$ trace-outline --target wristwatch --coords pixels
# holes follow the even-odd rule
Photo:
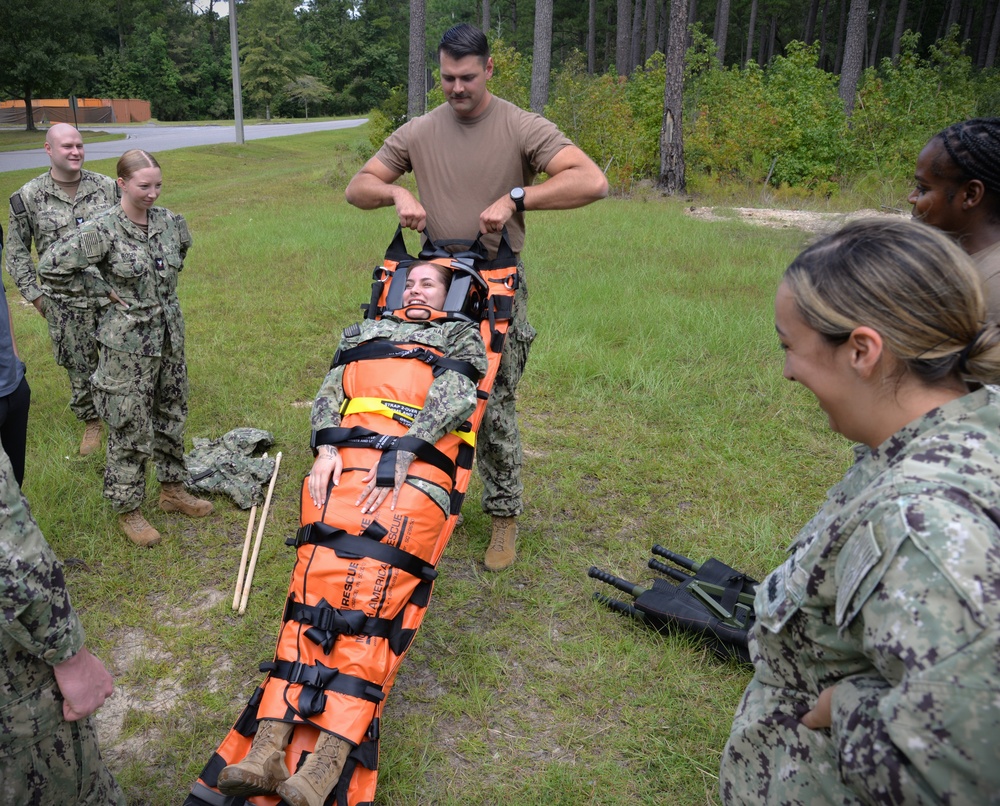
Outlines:
[[[525,210],[524,200],[525,196],[525,192],[523,187],[515,187],[510,191],[509,196],[514,203],[515,207],[518,212],[524,212]]]

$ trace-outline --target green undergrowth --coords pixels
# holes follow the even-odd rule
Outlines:
[[[526,498],[516,565],[505,573],[487,574],[480,563],[490,535],[474,477],[461,527],[442,558],[433,603],[385,705],[378,804],[716,804],[718,760],[748,671],[717,659],[686,636],[659,635],[591,601],[592,592],[615,593],[586,576],[592,564],[641,584],[650,579],[645,563],[655,542],[700,560],[715,555],[759,577],[781,560],[784,547],[849,461],[849,448],[833,435],[808,392],[783,380],[771,306],[782,269],[805,241],[803,233],[689,219],[680,203],[653,198],[608,200],[577,211],[530,214],[527,263],[531,318],[539,333],[518,397],[525,453]],[[133,805],[179,804],[261,678],[257,664],[271,657],[293,557],[283,540],[296,530],[301,481],[309,467],[308,406],[330,361],[341,329],[355,320],[396,224],[392,210],[364,213],[346,205],[342,189],[357,167],[362,131],[324,133],[162,153],[165,205],[187,217],[195,240],[180,280],[191,388],[187,437],[216,437],[239,425],[271,430],[283,457],[247,612],[236,616],[230,606],[248,515],[220,497],[214,515],[200,522],[158,512],[152,472],[144,512],[166,538],[152,550],[137,550],[123,538],[101,496],[102,453],[84,460],[75,455],[82,430],[68,410],[68,381],[53,361],[44,320],[7,285],[17,339],[33,391],[25,492],[56,553],[70,560],[67,582],[88,631],[88,643],[114,670],[118,688],[99,716],[106,755]],[[0,196],[5,197],[37,171],[0,173]],[[87,165],[109,173],[111,161]]]

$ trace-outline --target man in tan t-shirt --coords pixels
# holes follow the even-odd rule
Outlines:
[[[453,239],[469,240],[482,232],[486,245],[494,252],[506,225],[512,247],[520,256],[525,236],[524,211],[572,209],[606,197],[609,185],[602,171],[552,123],[491,94],[486,85],[494,70],[485,34],[463,23],[444,33],[439,48],[442,88],[448,103],[412,120],[389,136],[380,150],[353,178],[345,191],[348,202],[364,210],[394,205],[401,225],[424,233],[437,242]],[[515,393],[535,332],[526,318],[527,289],[519,260],[519,283],[501,363],[478,438],[477,461],[484,488],[482,509],[492,516],[491,542],[485,557],[486,569],[497,572],[515,561],[516,517],[522,513],[521,448],[515,409]],[[415,174],[419,198],[395,183],[408,170]],[[538,173],[549,176],[544,182],[533,184]]]
[[[957,123],[934,136],[925,146],[918,158],[916,170],[916,187],[907,200],[913,205],[913,216],[955,237],[980,270],[990,321],[1000,321],[1000,118],[980,118]]]

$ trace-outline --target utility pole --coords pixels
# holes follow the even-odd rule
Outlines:
[[[237,144],[244,144],[243,116],[239,64],[236,7],[236,0],[229,0],[229,11],[232,69],[234,110],[236,139]]]

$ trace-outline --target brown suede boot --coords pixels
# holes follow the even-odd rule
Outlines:
[[[86,420],[85,431],[81,443],[79,451],[81,456],[86,456],[91,454],[100,448],[102,433],[101,420],[98,419]]]
[[[516,517],[493,516],[491,542],[486,552],[484,561],[486,569],[493,572],[506,569],[513,563],[516,557],[516,551],[515,546],[518,532]]]
[[[292,724],[270,719],[261,719],[249,752],[242,761],[227,766],[219,773],[217,784],[220,791],[227,796],[238,796],[273,795],[281,782],[288,778],[290,774],[285,761],[285,751],[294,728]]]
[[[141,547],[150,547],[160,542],[161,536],[159,532],[149,524],[138,509],[119,515],[119,522],[124,532],[132,542]]]
[[[283,799],[288,806],[322,806],[338,782],[352,747],[350,743],[328,733],[321,733],[314,749],[297,772],[277,786],[276,794]]]
[[[177,511],[192,517],[204,517],[215,511],[212,503],[206,500],[197,498],[188,493],[184,487],[183,483],[178,482],[174,483],[162,483],[159,505],[164,512],[172,512]]]

